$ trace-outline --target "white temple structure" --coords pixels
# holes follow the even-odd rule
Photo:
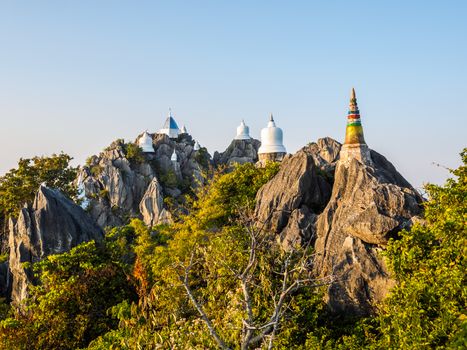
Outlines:
[[[177,162],[178,160],[177,153],[176,155],[176,151],[174,148],[174,150],[171,157],[171,161],[173,162]]]
[[[178,135],[181,133],[179,128],[172,115],[172,111],[169,109],[169,116],[168,116],[162,129],[160,129],[158,133],[161,134],[165,134],[169,136],[169,138],[178,138]]]
[[[237,134],[235,138],[235,140],[247,140],[251,138],[249,135],[249,127],[245,124],[244,120],[242,120],[240,125],[237,128]]]
[[[86,210],[89,207],[90,201],[86,196],[85,189],[84,180],[83,182],[82,174],[80,173],[77,181],[78,197],[79,200],[81,201],[80,206],[84,209]]]
[[[154,152],[153,143],[152,137],[149,135],[147,131],[145,131],[142,136],[138,141],[138,145],[141,149],[142,147],[143,152],[148,153],[152,153]]]
[[[188,134],[187,130],[185,126],[186,125],[183,125],[180,131],[180,134]]]
[[[263,164],[267,161],[281,161],[286,154],[286,150],[283,144],[283,134],[282,129],[278,128],[275,123],[271,113],[267,127],[261,130],[261,145],[258,151],[259,162]]]
[[[194,145],[194,151],[199,151],[201,147],[198,141],[196,141]]]

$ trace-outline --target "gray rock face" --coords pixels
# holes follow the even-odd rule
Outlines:
[[[103,232],[82,209],[69,199],[64,196],[61,192],[41,186],[31,207],[24,207],[16,220],[10,219],[9,228],[9,242],[10,252],[9,265],[12,276],[12,301],[17,304],[27,296],[27,288],[33,277],[30,269],[23,268],[22,263],[27,262],[31,263],[39,261],[48,255],[62,253],[83,242],[91,240],[99,240],[103,238]]]
[[[93,157],[90,165],[82,168],[80,175],[83,181],[86,197],[90,200],[89,213],[101,227],[122,225],[124,222],[124,214],[131,216],[137,216],[139,208],[139,204],[150,182],[155,175],[154,171],[147,163],[137,164],[131,164],[125,155],[122,145],[114,143],[97,157]]]
[[[330,285],[326,294],[326,299],[331,310],[337,313],[348,315],[365,315],[372,312],[374,304],[382,300],[394,283],[391,279],[380,253],[390,238],[403,228],[409,227],[421,213],[422,198],[385,157],[371,150],[371,167],[354,159],[340,162],[341,145],[333,139],[324,138],[305,147],[292,156],[287,156],[282,163],[279,173],[258,191],[255,213],[260,222],[267,222],[267,228],[279,236],[285,250],[297,244],[314,244],[317,257],[314,264],[314,272],[318,277],[334,276],[335,282]]]
[[[335,275],[336,282],[328,288],[327,300],[331,310],[340,313],[362,315],[370,313],[374,304],[382,300],[394,283],[390,278],[383,260],[379,253],[392,235],[409,225],[414,217],[421,214],[421,197],[383,156],[371,150],[374,167],[367,166],[354,159],[348,164],[337,164],[332,196],[324,211],[317,219],[317,237],[315,248],[317,255],[315,270],[321,276]]]
[[[321,212],[329,200],[331,193],[331,184],[325,173],[321,170],[315,162],[314,158],[319,156],[319,149],[315,143],[299,151],[294,155],[285,158],[277,175],[260,189],[256,197],[256,202],[255,215],[260,221],[266,223],[265,227],[270,230],[276,233],[280,233],[288,224],[289,219],[294,211],[298,209],[302,209],[302,214],[296,214],[293,218],[297,218],[305,212],[316,213]],[[331,167],[329,163],[322,164]],[[304,237],[307,235],[302,233]]]
[[[255,139],[242,140],[238,140],[234,139],[225,151],[221,153],[216,152],[214,155],[214,165],[226,165],[230,166],[236,163],[240,164],[249,163],[256,163],[258,160],[258,150],[260,146],[261,142]]]
[[[132,217],[142,218],[149,225],[170,221],[170,213],[164,208],[163,201],[164,196],[178,197],[189,189],[197,186],[204,181],[203,172],[210,164],[210,156],[203,147],[198,151],[193,150],[194,142],[188,134],[180,135],[176,141],[163,134],[150,135],[153,139],[154,153],[142,153],[140,158],[136,159],[128,156],[126,149],[129,146],[118,140],[97,156],[90,158],[89,164],[81,169],[80,176],[83,182],[86,197],[89,201],[88,211],[100,227],[124,225]],[[177,162],[170,160],[175,149],[177,157]]]
[[[280,239],[282,243],[282,247],[286,250],[292,249],[292,248],[305,245],[311,243],[316,236],[316,229],[315,227],[317,215],[311,212],[305,205],[292,211],[286,227],[280,232]]]
[[[169,212],[164,208],[163,201],[162,189],[156,177],[154,177],[148,187],[140,203],[139,208],[141,213],[143,217],[143,221],[150,227],[159,223],[170,223],[172,220]]]

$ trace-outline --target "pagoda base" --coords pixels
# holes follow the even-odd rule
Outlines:
[[[349,163],[353,158],[364,164],[369,166],[373,166],[373,162],[371,158],[370,150],[366,144],[344,144],[340,151],[340,162],[345,163]]]
[[[282,152],[277,152],[275,153],[262,153],[258,154],[259,162],[258,160],[258,165],[261,166],[265,166],[267,162],[278,162],[282,161],[286,153]]]

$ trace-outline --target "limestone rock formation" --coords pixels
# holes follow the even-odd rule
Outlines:
[[[331,195],[331,179],[324,169],[332,168],[331,164],[320,156],[320,152],[327,152],[317,144],[311,144],[298,151],[295,155],[286,157],[283,161],[280,169],[277,175],[259,190],[256,199],[257,202],[255,210],[255,214],[259,221],[266,223],[265,227],[270,230],[276,233],[280,233],[288,224],[289,219],[295,210],[301,209],[301,214],[297,213],[293,215],[295,219],[306,213],[320,213],[326,205]],[[321,163],[315,162],[315,158],[320,160]],[[339,148],[339,144],[335,143],[334,146]],[[302,233],[303,237],[307,236],[307,234]]]
[[[411,224],[413,218],[421,214],[421,197],[384,157],[371,150],[372,166],[368,166],[356,160],[338,164],[335,173],[334,187],[330,201],[317,221],[317,240],[315,246],[317,257],[315,269],[322,276],[334,275],[337,281],[328,288],[327,300],[332,310],[341,313],[366,314],[372,311],[373,304],[381,301],[393,284],[380,253],[391,236],[395,236],[397,232]]]
[[[163,201],[162,187],[156,177],[154,177],[148,187],[139,205],[140,212],[146,225],[150,226],[150,227],[159,223],[168,223],[172,222],[170,213],[164,208]]]
[[[248,139],[234,139],[225,151],[221,153],[215,152],[214,155],[214,165],[227,165],[229,166],[235,163],[241,164],[248,163],[256,163],[258,160],[258,150],[260,146],[260,141],[252,138]]]
[[[9,266],[12,276],[12,301],[17,304],[27,296],[27,288],[33,277],[31,270],[22,266],[24,262],[34,263],[49,255],[62,253],[83,242],[91,240],[99,240],[103,238],[103,232],[82,209],[72,201],[64,196],[60,191],[41,186],[31,206],[24,207],[20,212],[17,220],[10,219],[9,228],[9,245],[10,249]]]
[[[166,134],[147,134],[152,138],[154,151],[136,155],[128,151],[129,145],[120,140],[113,143],[97,156],[90,157],[87,165],[82,168],[79,176],[84,187],[85,197],[89,200],[88,211],[93,218],[101,228],[109,226],[116,226],[124,224],[132,217],[140,217],[149,225],[170,221],[170,215],[163,204],[163,196],[170,196],[176,198],[191,188],[195,187],[204,181],[203,172],[210,164],[210,157],[205,148],[195,151],[194,147],[195,141],[187,134],[182,134],[176,139],[170,139]],[[176,161],[171,160],[175,149]],[[137,145],[142,133],[136,140]]]
[[[380,253],[384,248],[389,238],[395,236],[398,231],[409,226],[421,213],[422,198],[385,157],[369,149],[371,160],[367,165],[356,159],[340,160],[341,143],[329,138],[324,138],[305,147],[292,156],[288,156],[283,160],[279,173],[261,188],[257,195],[257,202],[255,213],[260,222],[267,222],[266,227],[279,236],[284,248],[288,249],[297,244],[314,244],[317,255],[313,269],[318,277],[334,276],[334,283],[329,286],[326,297],[330,309],[338,314],[357,315],[364,315],[372,312],[374,304],[381,301],[393,284]]]

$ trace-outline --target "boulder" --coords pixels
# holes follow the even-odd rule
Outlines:
[[[62,253],[83,242],[91,240],[100,240],[104,237],[102,231],[85,212],[82,208],[63,195],[60,191],[41,186],[40,187],[32,205],[26,206],[21,210],[17,219],[10,219],[9,226],[9,246],[10,250],[9,265],[12,276],[12,285],[11,296],[13,303],[18,304],[27,296],[28,285],[33,281],[31,268],[23,267],[22,263],[34,263],[49,255]]]

